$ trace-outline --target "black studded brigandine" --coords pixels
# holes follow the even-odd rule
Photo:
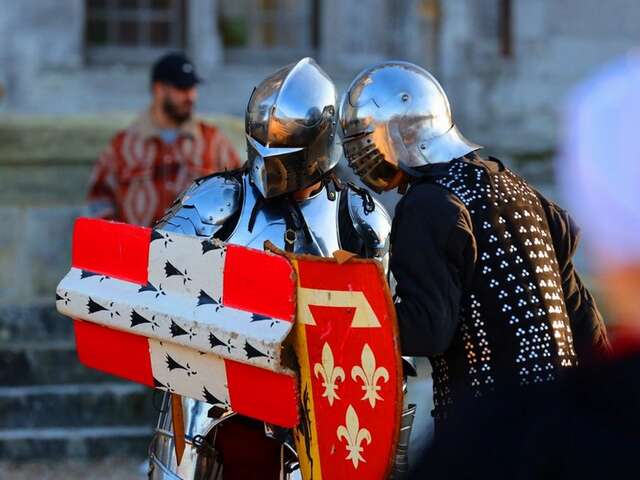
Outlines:
[[[435,418],[442,418],[460,401],[480,397],[503,388],[541,384],[554,380],[578,361],[563,291],[562,274],[545,210],[546,201],[522,179],[496,161],[481,161],[475,154],[469,157],[438,165],[412,187],[397,209],[392,238],[392,270],[398,281],[399,302],[397,308],[404,349],[409,346],[405,354],[429,355],[433,368]],[[474,251],[473,255],[450,257],[448,252],[459,249],[456,228],[446,229],[434,225],[453,215],[427,209],[444,210],[454,203],[459,223],[463,222]],[[468,274],[463,286],[456,275],[462,269]],[[450,199],[438,207],[431,200],[445,196]],[[434,251],[426,258],[415,252],[422,248]],[[402,235],[416,237],[409,242]],[[441,238],[427,239],[428,234]],[[457,317],[449,322],[447,316]]]
[[[477,260],[471,288],[464,296],[460,312],[461,320],[452,344],[447,352],[434,361],[434,381],[437,385],[438,403],[447,404],[452,400],[443,387],[452,375],[463,380],[460,385],[450,385],[449,390],[477,396],[493,389],[496,383],[535,384],[555,380],[562,368],[575,366],[577,362],[568,315],[566,311],[558,264],[545,214],[537,194],[519,177],[507,169],[493,172],[471,162],[453,161],[446,176],[435,181],[461,199],[470,214],[477,246]]]

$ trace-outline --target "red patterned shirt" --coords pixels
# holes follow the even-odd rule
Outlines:
[[[165,210],[180,193],[197,177],[221,171],[239,168],[242,162],[232,144],[216,127],[198,120],[192,120],[181,126],[174,143],[166,143],[161,139],[160,132],[152,123],[150,113],[145,111],[129,128],[117,133],[99,159],[92,173],[88,198],[90,212],[92,216],[120,221],[141,226],[150,226],[162,216]]]

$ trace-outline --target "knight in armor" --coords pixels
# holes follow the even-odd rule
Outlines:
[[[245,120],[248,160],[246,169],[200,178],[176,200],[158,226],[163,229],[263,249],[266,241],[289,252],[328,256],[340,249],[386,262],[391,221],[385,210],[367,191],[341,182],[333,173],[340,157],[334,148],[337,121],[336,88],[326,73],[309,57],[279,70],[262,81],[253,91],[246,110]],[[151,478],[160,479],[232,479],[267,479],[288,478],[287,473],[295,463],[295,453],[288,442],[288,433],[194,400],[183,399],[187,443],[182,462],[178,466],[174,454],[169,402],[165,399],[163,411],[151,449]]]
[[[434,411],[436,434],[455,417],[456,407],[480,397],[486,398],[508,388],[528,388],[553,382],[567,370],[607,352],[608,342],[604,324],[594,301],[575,270],[572,258],[578,243],[578,229],[569,215],[495,158],[480,156],[481,147],[464,138],[454,123],[446,93],[432,75],[418,66],[403,62],[388,62],[364,70],[354,79],[344,98],[340,115],[344,152],[351,167],[369,187],[378,192],[399,188],[404,195],[397,205],[392,227],[390,268],[396,283],[396,305],[403,355],[428,356],[433,367]]]

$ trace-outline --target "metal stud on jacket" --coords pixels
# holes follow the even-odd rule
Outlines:
[[[459,326],[451,344],[445,353],[434,358],[433,365],[435,417],[442,418],[460,399],[479,397],[508,385],[530,386],[555,380],[563,370],[577,364],[570,322],[565,304],[559,267],[545,212],[536,192],[522,179],[507,169],[492,171],[476,163],[461,159],[452,161],[446,173],[432,180],[458,197],[469,211],[477,246],[477,262],[471,286],[463,295]]]

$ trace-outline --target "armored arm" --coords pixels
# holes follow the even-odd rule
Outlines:
[[[242,185],[235,177],[228,174],[215,174],[198,179],[177,198],[156,226],[158,228],[195,236],[213,237],[225,240],[231,232],[241,208],[242,194]]]
[[[351,185],[344,191],[342,208],[344,213],[341,217],[341,222],[347,222],[346,226],[341,224],[340,232],[342,248],[356,253],[365,258],[374,258],[382,262],[386,274],[388,270],[389,248],[389,240],[391,228],[391,219],[384,207],[365,190]]]

